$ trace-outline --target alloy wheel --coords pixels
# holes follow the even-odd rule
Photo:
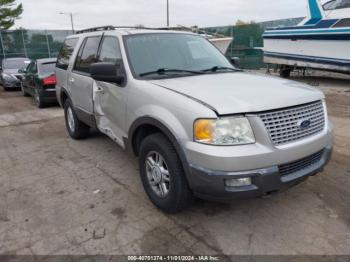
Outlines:
[[[165,198],[168,196],[170,189],[170,174],[168,169],[168,165],[160,153],[153,151],[147,155],[145,162],[147,178],[150,185],[153,191],[157,196],[161,198]]]
[[[67,109],[67,120],[68,126],[71,132],[74,132],[75,128],[75,123],[72,109],[73,108],[69,107]]]

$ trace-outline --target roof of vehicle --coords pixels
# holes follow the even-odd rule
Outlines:
[[[185,34],[195,34],[191,32],[190,32],[174,30],[169,30],[165,28],[148,28],[126,27],[117,27],[108,26],[104,27],[100,27],[82,30],[81,31],[77,31],[75,35],[72,35],[67,38],[71,38],[83,36],[92,36],[98,34],[107,33],[117,35],[126,35],[147,34],[164,33]]]
[[[46,63],[55,63],[57,60],[57,58],[45,58],[41,59],[37,59],[36,61],[38,61],[36,62],[41,64]]]

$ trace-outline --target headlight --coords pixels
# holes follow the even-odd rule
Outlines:
[[[3,79],[7,81],[9,81],[13,79],[12,76],[5,73],[3,73],[2,76]]]
[[[226,118],[212,119],[200,119],[194,122],[194,138],[196,142],[215,145],[235,145],[250,144],[255,143],[255,138],[252,129],[248,120],[246,117],[224,117]]]

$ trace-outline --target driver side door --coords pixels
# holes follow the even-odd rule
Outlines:
[[[123,137],[127,136],[125,132],[125,118],[128,90],[125,83],[120,85],[98,81],[94,81],[93,87],[94,105],[94,111],[97,124],[99,130],[109,136],[121,146],[125,148]],[[119,72],[124,71],[123,61],[118,37],[112,36],[104,36],[102,40],[100,50],[98,56],[98,62],[111,63],[115,64]]]

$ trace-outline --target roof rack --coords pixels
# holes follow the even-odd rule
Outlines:
[[[89,32],[106,31],[120,29],[133,29],[154,30],[168,30],[185,31],[189,31],[200,34],[208,34],[205,30],[202,30],[196,27],[188,27],[179,25],[174,27],[157,27],[151,28],[153,27],[133,26],[118,26],[106,25],[108,26],[103,26],[90,28],[82,30],[77,31],[76,34],[89,33]],[[215,36],[221,37],[225,37],[222,35],[215,33],[208,33]]]
[[[76,30],[76,34],[79,34],[91,32],[101,31],[114,30],[115,28],[114,26],[108,25],[109,26],[104,26],[89,28],[77,31]]]
[[[118,29],[142,29],[155,30],[159,30],[162,28],[150,28],[139,26],[118,26],[106,25],[108,26],[104,26],[89,28],[77,31],[76,34],[80,34],[84,33],[100,31],[106,31]]]

